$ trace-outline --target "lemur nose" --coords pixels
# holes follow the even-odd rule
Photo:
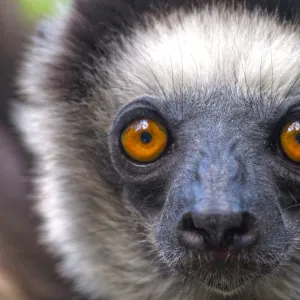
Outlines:
[[[223,212],[222,211],[212,212],[202,212],[198,210],[194,210],[183,215],[178,227],[178,239],[181,244],[188,248],[204,251],[205,250],[220,251],[246,249],[252,246],[256,243],[259,234],[259,230],[256,224],[254,216],[249,213]]]

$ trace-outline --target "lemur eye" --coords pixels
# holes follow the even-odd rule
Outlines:
[[[300,121],[296,121],[288,123],[284,126],[281,132],[280,139],[281,145],[283,150],[287,156],[289,158],[293,161],[299,163],[300,163]]]
[[[168,138],[167,130],[163,126],[157,122],[149,119],[140,119],[132,122],[123,132],[121,136],[121,142],[125,152],[126,152],[129,157],[139,162],[149,163],[153,161],[159,157],[163,152],[167,146]]]

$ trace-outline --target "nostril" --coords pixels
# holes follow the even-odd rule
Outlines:
[[[191,213],[188,213],[183,216],[182,221],[180,225],[181,229],[182,229],[186,231],[192,232],[199,235],[203,235],[204,239],[206,237],[208,237],[209,233],[207,232],[205,228],[197,228],[194,223]]]
[[[177,236],[180,243],[186,247],[191,249],[204,250],[206,243],[206,239],[208,238],[209,234],[205,229],[197,228],[194,224],[191,213],[188,213],[184,214],[181,220],[178,225],[177,232]]]
[[[184,214],[181,221],[179,225],[180,228],[181,226],[181,229],[190,230],[196,230],[196,229],[193,222],[191,215],[191,213],[187,213],[185,214]]]
[[[247,248],[254,244],[258,238],[259,232],[258,227],[256,223],[256,220],[251,214],[247,213],[242,213],[242,221],[240,225],[240,226],[229,229],[225,231],[223,240],[222,245],[223,248],[236,248],[234,249],[243,248]]]

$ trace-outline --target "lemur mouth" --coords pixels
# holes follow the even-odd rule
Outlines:
[[[277,268],[280,261],[274,257],[276,262],[271,259],[266,257],[261,259],[257,258],[259,255],[255,253],[236,251],[223,250],[221,251],[208,251],[200,253],[196,251],[190,252],[173,265],[173,270],[182,278],[188,278],[195,286],[204,285],[215,292],[222,294],[230,294],[234,293],[238,290],[244,289],[247,285],[252,285],[259,281],[263,278],[273,273]]]
[[[217,293],[226,294],[230,295],[249,286],[254,284],[260,280],[264,277],[272,273],[276,266],[268,264],[261,264],[254,261],[253,262],[244,260],[237,255],[234,255],[223,253],[212,254],[212,260],[210,264],[203,266],[207,270],[208,274],[213,274],[213,276],[209,275],[207,276],[204,274],[198,275],[200,280],[209,288],[213,290]]]
[[[237,251],[229,250],[223,249],[225,250],[207,252],[205,256],[205,260],[204,264],[207,265],[207,268],[217,271],[221,271],[224,270],[228,271],[237,269],[242,270],[247,270],[250,272],[255,272],[259,269],[262,274],[267,273],[277,265],[277,260],[275,263],[274,259],[272,262],[266,260],[263,262],[252,259],[247,252],[242,253]]]
[[[224,248],[224,250],[216,251],[215,250],[212,254],[212,256],[217,263],[221,263],[222,264],[226,263],[226,262],[231,256],[237,254],[233,251],[225,250]]]

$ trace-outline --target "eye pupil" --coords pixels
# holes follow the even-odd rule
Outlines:
[[[295,138],[298,144],[299,143],[300,145],[300,134],[297,134]]]
[[[142,134],[141,132],[140,138],[143,143],[146,144],[150,143],[152,139],[152,135],[148,132],[143,132]],[[300,140],[300,134],[299,136],[299,142]]]

